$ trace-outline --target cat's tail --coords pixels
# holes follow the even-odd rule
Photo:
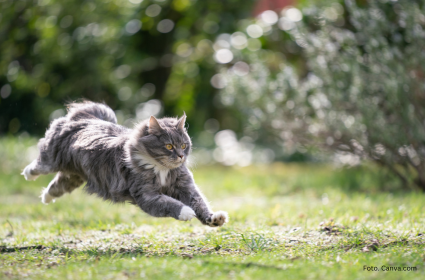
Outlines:
[[[85,101],[81,102],[75,102],[67,104],[68,112],[67,116],[70,120],[77,121],[83,119],[99,119],[113,123],[117,123],[116,115],[112,109],[105,104],[97,103],[89,101]]]

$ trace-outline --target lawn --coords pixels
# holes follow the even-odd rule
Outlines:
[[[396,183],[386,180],[372,167],[343,170],[322,164],[287,164],[277,163],[267,166],[254,166],[242,168],[215,166],[199,166],[193,168],[195,180],[210,201],[214,210],[223,210],[229,212],[230,222],[220,228],[205,227],[196,220],[181,222],[170,218],[162,219],[150,217],[133,205],[115,205],[86,194],[81,188],[49,205],[42,205],[38,196],[53,176],[43,176],[34,182],[26,182],[19,172],[36,154],[34,138],[0,138],[0,279],[139,279],[326,279],[425,279],[425,194],[413,191],[395,192]],[[395,267],[412,271],[383,271]]]

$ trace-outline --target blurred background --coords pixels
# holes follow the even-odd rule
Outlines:
[[[220,164],[227,166],[244,166],[282,161],[322,162],[355,168],[365,162],[385,171],[388,180],[396,181],[399,188],[425,190],[425,1],[309,0],[81,0],[68,1],[48,0],[0,0],[0,135],[3,139],[0,156],[15,154],[16,161],[3,161],[0,165],[5,172],[32,160],[37,154],[35,139],[43,135],[50,121],[66,114],[64,103],[82,98],[107,103],[116,113],[120,124],[130,127],[135,123],[151,116],[179,116],[186,112],[190,131],[194,144],[194,158],[197,165]],[[26,149],[27,158],[19,157],[21,150]],[[26,144],[12,146],[19,141]]]

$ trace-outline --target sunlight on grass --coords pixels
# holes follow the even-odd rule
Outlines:
[[[378,279],[424,279],[424,271],[425,195],[421,193],[382,192],[381,179],[373,168],[338,170],[326,165],[290,165],[277,163],[269,166],[253,166],[239,169],[219,166],[205,166],[194,169],[195,180],[210,201],[214,210],[229,211],[230,222],[220,229],[205,227],[198,221],[184,222],[150,217],[135,206],[105,202],[98,198],[85,194],[81,188],[49,205],[43,205],[38,197],[42,187],[47,185],[52,176],[43,176],[34,182],[26,182],[19,172],[29,160],[16,161],[13,167],[0,171],[0,264],[0,276],[19,279],[25,277],[36,279],[109,279],[151,278],[160,279],[186,278],[243,279],[284,278],[301,279],[314,278],[357,279],[361,278]],[[417,272],[404,272],[364,271],[364,266],[374,266],[380,269],[384,266],[417,267]],[[14,147],[12,141],[8,140],[8,149],[26,150],[35,144],[34,140],[15,141],[19,147]],[[12,154],[0,147],[0,152],[6,159],[2,164],[15,160]]]

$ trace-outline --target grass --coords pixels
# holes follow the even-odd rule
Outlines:
[[[193,169],[195,179],[210,201],[213,209],[229,211],[230,222],[221,228],[209,228],[201,225],[198,221],[180,222],[173,219],[159,219],[148,216],[132,205],[114,205],[86,194],[80,189],[59,199],[52,205],[42,205],[38,197],[42,187],[47,185],[52,176],[44,176],[33,182],[27,182],[18,173],[34,155],[35,140],[30,138],[2,138],[0,142],[0,256],[0,279],[140,279],[287,279],[425,279],[425,244],[425,194],[414,192],[385,192],[381,189],[394,189],[390,182],[381,180],[377,170],[370,168],[338,170],[326,165],[293,165],[278,164],[240,168],[206,166]],[[416,271],[381,271],[383,267],[416,267]]]

